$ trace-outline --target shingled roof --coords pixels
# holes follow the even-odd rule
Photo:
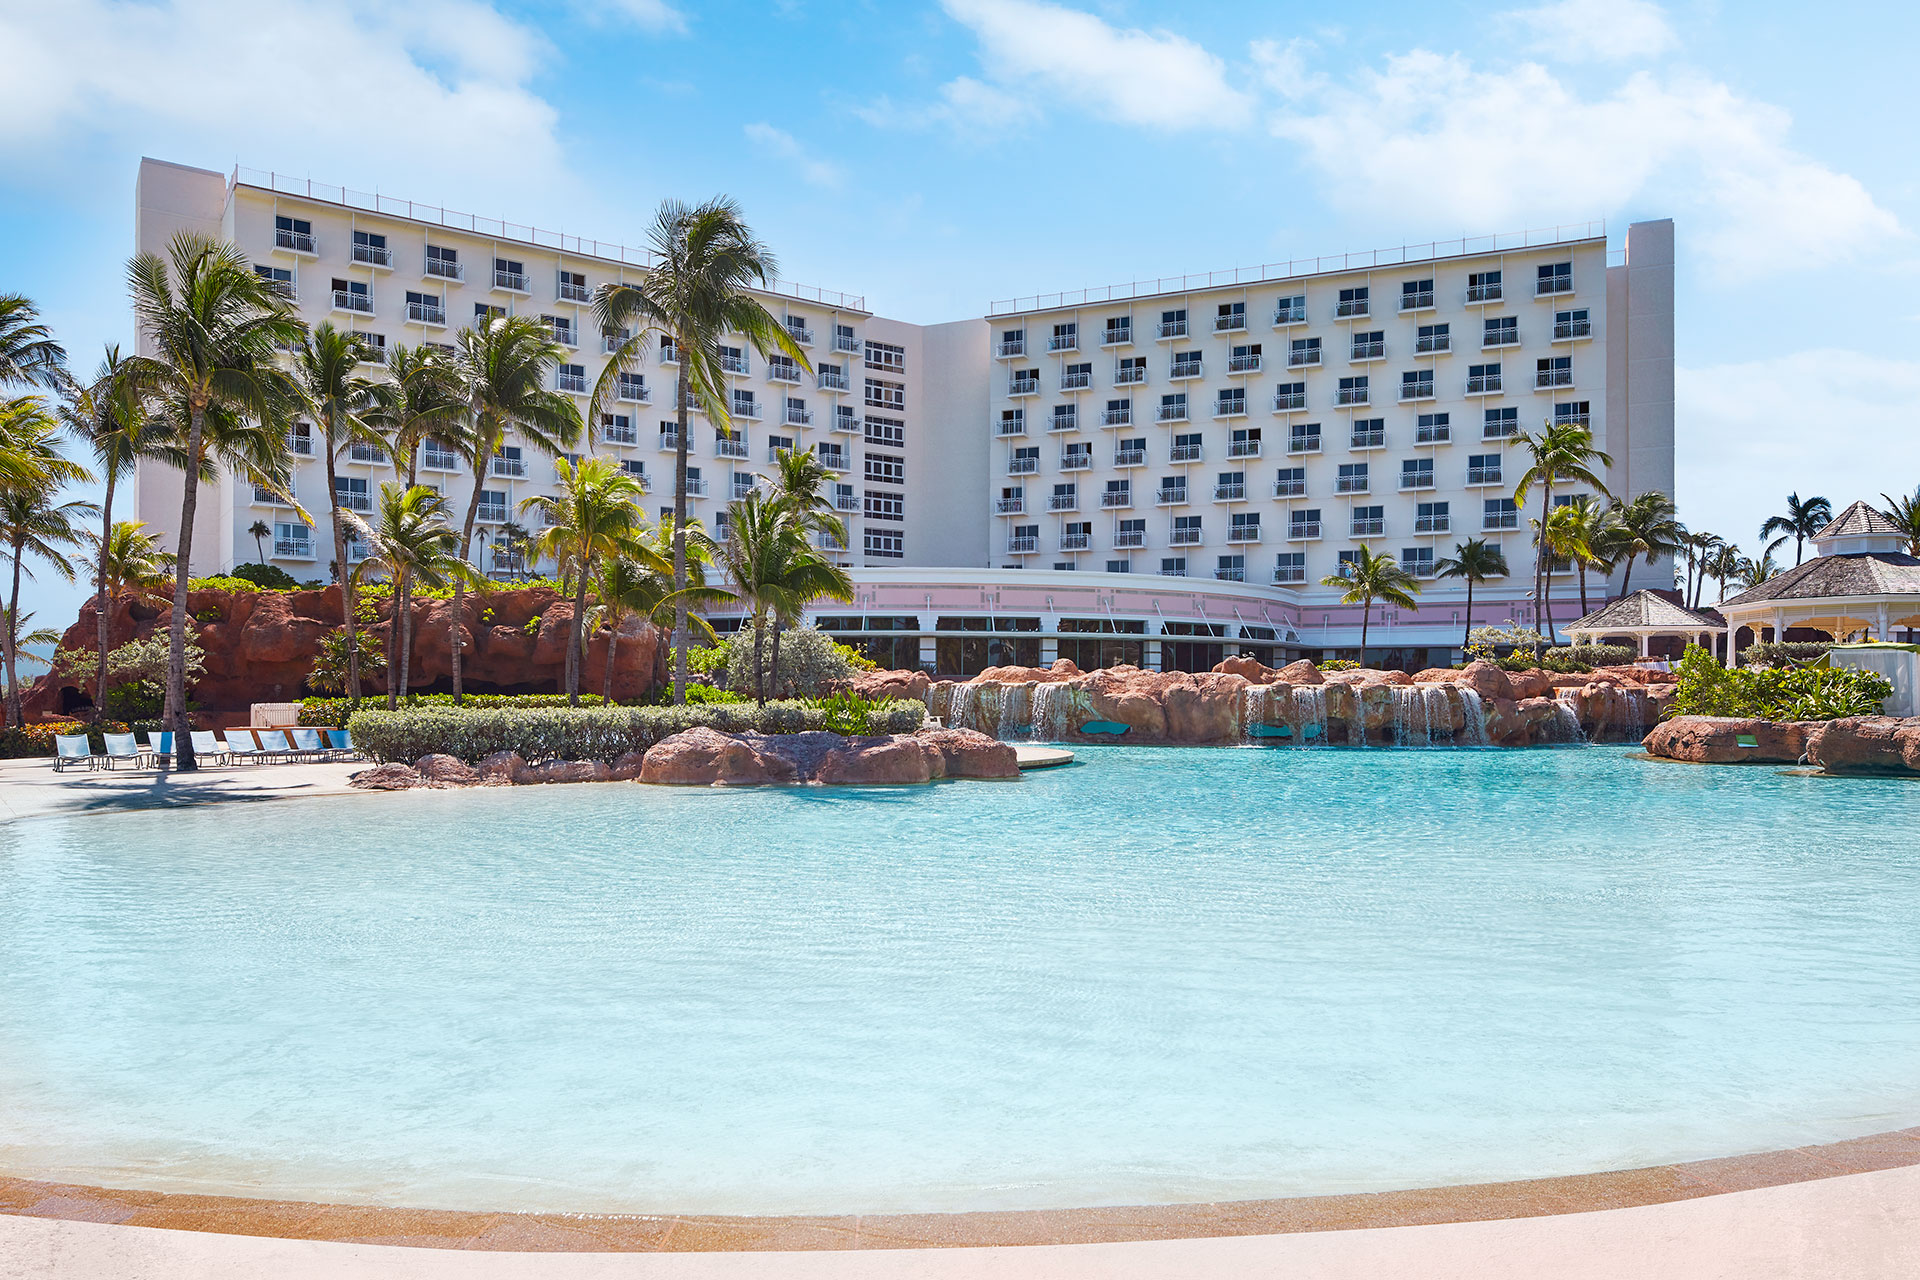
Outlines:
[[[1817,556],[1722,603],[1722,608],[1763,602],[1885,595],[1920,595],[1920,560],[1905,554],[1889,552],[1871,552],[1858,554]],[[1853,517],[1855,512],[1866,505],[1858,502],[1833,523],[1837,525]]]
[[[1839,537],[1894,535],[1904,537],[1903,531],[1883,512],[1864,501],[1856,501],[1811,537],[1816,541]]]
[[[1719,618],[1675,604],[1650,589],[1643,588],[1608,604],[1569,625],[1568,630],[1620,631],[1627,632],[1657,629],[1691,633],[1719,629],[1725,624]]]

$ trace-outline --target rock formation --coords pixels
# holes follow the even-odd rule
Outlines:
[[[1729,717],[1682,716],[1660,723],[1643,739],[1646,752],[1659,757],[1696,763],[1798,763],[1807,750],[1809,738],[1824,726],[1819,722],[1773,722],[1757,719]]]
[[[1807,740],[1807,759],[1829,774],[1920,774],[1920,719],[1883,716],[1863,716],[1832,720],[1822,725]]]

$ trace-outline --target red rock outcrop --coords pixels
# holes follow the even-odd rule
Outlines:
[[[1729,717],[1681,716],[1658,724],[1645,736],[1643,746],[1649,754],[1664,758],[1697,763],[1797,763],[1806,751],[1810,736],[1823,726],[1818,722],[1781,722]],[[1754,738],[1754,746],[1740,746],[1737,740],[1741,735]]]
[[[644,783],[660,785],[753,785],[794,782],[799,775],[793,763],[748,735],[729,735],[707,727],[695,727],[664,739],[647,750],[639,780]]]
[[[396,762],[377,765],[350,775],[347,785],[358,789],[381,790],[400,790],[430,787],[433,783],[412,767]]]
[[[944,775],[944,755],[938,747],[911,735],[848,738],[844,745],[827,752],[811,779],[824,785],[885,785],[922,784]]]
[[[872,701],[895,699],[924,700],[931,685],[930,677],[925,671],[878,670],[858,673],[849,680],[833,682],[828,692],[846,691],[858,697]]]
[[[1287,664],[1278,670],[1275,678],[1292,685],[1318,685],[1324,683],[1325,678],[1316,665],[1304,659],[1299,659]]]
[[[942,753],[944,775],[953,778],[1002,779],[1018,778],[1019,774],[1016,751],[1011,745],[974,730],[947,728],[923,731],[916,736]]]
[[[1224,659],[1213,668],[1213,673],[1237,675],[1252,683],[1261,685],[1270,684],[1280,677],[1279,671],[1266,666],[1254,658],[1242,655],[1233,655]]]
[[[1862,716],[1828,721],[1809,736],[1806,757],[1824,772],[1836,774],[1920,774],[1920,719],[1883,716]]]

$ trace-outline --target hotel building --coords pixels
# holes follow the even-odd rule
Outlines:
[[[689,424],[694,512],[713,531],[781,448],[813,449],[833,475],[831,499],[848,523],[847,546],[825,548],[854,571],[856,601],[818,606],[815,621],[890,662],[958,674],[998,661],[1119,661],[1202,670],[1235,651],[1275,660],[1347,651],[1359,643],[1360,610],[1320,583],[1360,546],[1394,555],[1423,582],[1418,611],[1374,608],[1368,650],[1378,659],[1424,664],[1458,650],[1466,625],[1464,584],[1433,574],[1459,541],[1485,537],[1504,549],[1513,576],[1476,587],[1472,623],[1532,622],[1530,514],[1510,501],[1524,462],[1514,438],[1551,420],[1585,423],[1612,460],[1607,487],[1620,497],[1673,488],[1673,231],[1667,221],[1633,224],[1613,251],[1599,223],[994,303],[987,316],[926,326],[876,316],[859,296],[775,283],[762,299],[808,353],[812,372],[739,343],[728,355],[731,434],[695,412]],[[585,406],[613,345],[592,317],[593,290],[649,265],[644,251],[246,170],[225,174],[145,159],[136,187],[138,249],[159,254],[181,228],[232,241],[290,294],[302,319],[361,332],[379,364],[397,345],[448,344],[458,328],[493,314],[539,315],[568,352],[553,385]],[[272,527],[271,560],[302,580],[329,576],[331,536],[238,476],[202,488],[193,568],[207,574],[257,559],[255,522]],[[642,481],[660,513],[673,507],[673,363],[669,347],[655,349],[577,448],[611,458]],[[483,487],[478,566],[502,578],[523,570],[501,535],[527,496],[552,490],[551,460],[511,440]],[[376,450],[353,447],[339,460],[338,501],[368,511],[394,463]],[[164,532],[178,525],[180,474],[145,465],[138,476],[139,517]],[[326,474],[310,429],[295,428],[295,497],[318,518]],[[427,445],[418,474],[463,503],[472,477],[458,459]],[[1556,619],[1579,613],[1572,573],[1553,574]]]

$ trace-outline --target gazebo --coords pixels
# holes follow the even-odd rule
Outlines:
[[[1817,554],[1802,564],[1766,580],[1719,605],[1732,637],[1746,627],[1755,640],[1783,638],[1790,627],[1820,631],[1836,641],[1865,636],[1884,641],[1896,640],[1920,630],[1920,560],[1908,553],[1908,537],[1881,511],[1857,501],[1812,537]]]
[[[1713,649],[1712,638],[1725,630],[1722,621],[1712,615],[1686,608],[1669,600],[1650,589],[1643,588],[1608,604],[1582,617],[1567,628],[1568,634],[1577,642],[1599,643],[1617,637],[1630,639],[1642,658],[1650,656],[1651,641],[1658,637],[1674,637],[1699,643],[1711,653]]]

